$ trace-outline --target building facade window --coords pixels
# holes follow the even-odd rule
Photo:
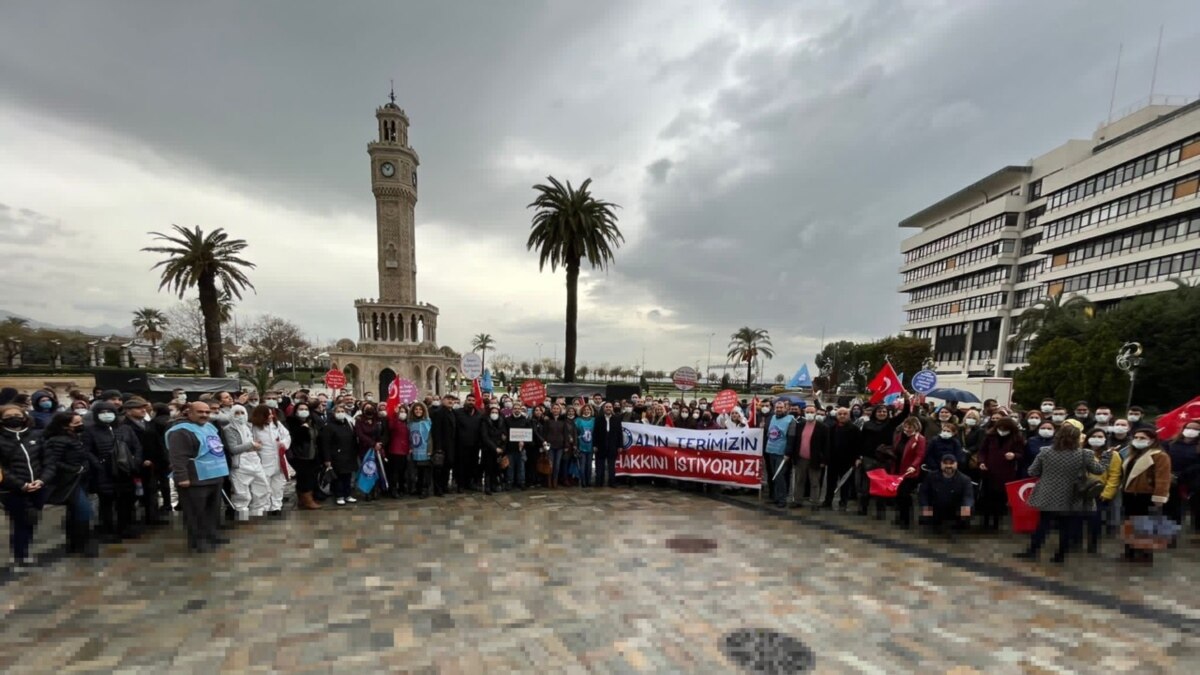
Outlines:
[[[990,310],[1003,305],[1007,302],[1007,292],[995,292],[931,306],[907,311],[907,323],[915,323],[947,316]]]
[[[1004,227],[1016,225],[1018,215],[1014,213],[1003,213],[984,221],[977,223],[952,234],[943,237],[905,253],[905,264],[910,263],[960,245],[995,233]]]
[[[916,302],[951,294],[962,291],[994,285],[1009,280],[1011,266],[1001,266],[980,272],[967,275],[935,284],[909,292],[909,302]]]
[[[1177,166],[1181,161],[1200,155],[1200,136],[1194,136],[1186,140],[1175,143],[1063,188],[1049,195],[1046,206],[1048,210],[1053,211],[1127,184],[1146,176],[1150,176]]]
[[[1065,252],[1054,256],[1052,260],[1053,268],[1071,267],[1119,256],[1131,254],[1143,250],[1160,247],[1187,240],[1200,238],[1200,211],[1195,211],[1184,215],[1146,224],[1137,228],[1090,240]]]
[[[1048,287],[1061,285],[1063,293],[1080,293],[1097,292],[1137,285],[1144,285],[1172,278],[1192,275],[1197,269],[1197,262],[1200,257],[1200,251],[1191,251],[1183,253],[1114,267],[1074,276],[1049,284]]]
[[[1050,241],[1067,236],[1079,231],[1136,216],[1150,211],[1168,206],[1179,200],[1196,198],[1200,182],[1200,172],[1182,178],[1152,187],[1113,201],[1046,224],[1043,230],[1045,240]]]

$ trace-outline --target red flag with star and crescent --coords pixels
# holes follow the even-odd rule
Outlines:
[[[1187,403],[1173,410],[1158,417],[1156,421],[1158,439],[1166,441],[1172,439],[1181,431],[1186,424],[1193,421],[1200,421],[1200,395]]]
[[[872,393],[870,404],[874,405],[880,403],[888,396],[892,394],[904,394],[904,389],[897,374],[889,361],[885,362],[882,368],[866,387]]]
[[[399,376],[397,375],[389,385],[388,390],[388,396],[386,404],[386,411],[387,417],[390,421],[396,414],[396,412],[401,405],[400,396]]]

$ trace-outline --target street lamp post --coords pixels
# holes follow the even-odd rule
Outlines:
[[[711,346],[712,338],[715,336],[715,332],[711,332],[708,337],[708,347],[706,361],[706,373],[711,370]]]
[[[1132,399],[1135,383],[1137,369],[1143,361],[1142,355],[1143,351],[1142,345],[1137,342],[1127,342],[1120,349],[1116,358],[1116,365],[1128,374],[1130,382],[1128,392],[1126,407],[1126,412],[1132,404]]]

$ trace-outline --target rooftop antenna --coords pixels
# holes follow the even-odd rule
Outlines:
[[[390,87],[389,98],[391,103],[394,104],[395,102],[394,83],[394,79],[389,79]]]
[[[1112,121],[1113,110],[1115,103],[1115,98],[1116,94],[1123,48],[1123,43],[1119,44],[1116,68],[1114,74],[1114,80],[1110,100],[1110,104],[1106,124]]]
[[[1160,24],[1160,31],[1157,46],[1150,88],[1150,105],[1153,105],[1153,100],[1156,84],[1157,71],[1159,63],[1159,58],[1161,51],[1164,24]]]

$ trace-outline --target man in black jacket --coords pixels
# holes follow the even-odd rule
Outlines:
[[[476,407],[476,401],[474,395],[467,395],[463,408],[455,412],[455,442],[454,481],[458,494],[468,489],[475,489],[480,467],[480,453],[483,446],[483,415]]]
[[[958,461],[953,453],[945,453],[941,459],[941,471],[926,475],[919,488],[919,501],[921,509],[921,521],[939,531],[947,522],[956,530],[965,529],[971,516],[974,503],[974,492],[971,480],[957,470]]]
[[[825,494],[823,504],[824,508],[832,508],[835,490],[838,492],[838,508],[846,511],[848,500],[854,491],[854,481],[848,476],[843,483],[842,478],[854,467],[859,455],[861,444],[859,428],[852,423],[849,408],[841,407],[836,410],[834,424],[829,429],[829,436]],[[841,483],[840,492],[836,486]]]
[[[618,454],[623,449],[623,430],[621,417],[617,415],[611,402],[605,402],[602,407],[601,412],[595,419],[593,435],[593,443],[596,465],[596,479],[594,483],[596,487],[615,487],[615,465]]]
[[[431,434],[434,440],[433,445],[434,451],[432,459],[433,469],[433,489],[435,496],[441,497],[448,491],[450,470],[455,460],[456,428],[455,411],[453,407],[455,400],[452,395],[444,395],[441,406],[431,406],[428,410],[431,422]]]
[[[131,397],[122,408],[123,418],[119,424],[128,427],[137,438],[142,449],[142,456],[136,476],[140,478],[142,485],[142,494],[139,498],[143,505],[145,517],[143,522],[147,525],[165,525],[168,521],[161,516],[158,505],[158,469],[167,463],[163,435],[158,429],[150,413],[150,403],[139,397]]]

